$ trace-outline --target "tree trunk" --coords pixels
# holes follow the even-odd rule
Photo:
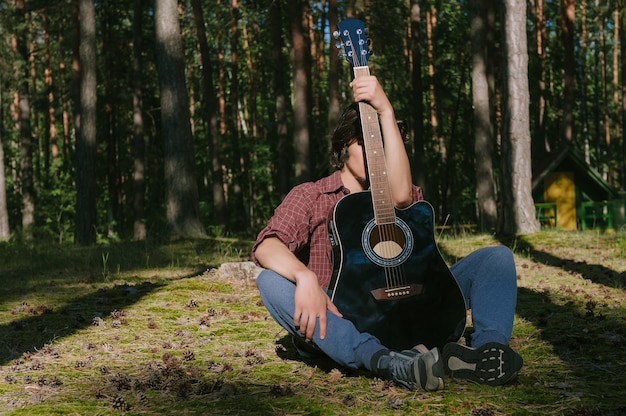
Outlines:
[[[17,37],[17,48],[24,65],[24,71],[21,78],[19,92],[19,117],[20,155],[20,187],[22,207],[22,227],[25,238],[32,238],[32,228],[34,224],[35,198],[33,171],[33,140],[30,119],[29,73],[28,68],[29,57],[28,48],[28,33],[26,21],[26,14],[24,0],[18,0],[16,3],[18,21],[20,22],[20,28]]]
[[[607,180],[611,185],[615,185],[616,167],[614,155],[619,153],[618,145],[621,137],[622,137],[620,119],[621,112],[620,103],[620,83],[619,79],[620,73],[620,57],[619,32],[621,28],[620,19],[619,6],[616,1],[614,6],[613,43],[613,78],[612,82],[613,94],[613,115],[612,119],[614,124],[612,146],[608,150],[606,160],[608,168]]]
[[[340,102],[339,77],[339,70],[340,66],[339,61],[339,50],[334,47],[334,44],[330,49],[328,76],[328,131],[333,131],[338,122],[341,113]],[[329,31],[332,33],[338,29],[338,0],[329,0],[328,11]],[[328,153],[330,153],[331,146],[329,142]]]
[[[77,138],[76,187],[76,208],[75,241],[79,244],[90,244],[96,241],[96,171],[95,167],[96,159],[96,105],[97,101],[96,64],[96,24],[94,0],[79,0],[80,36],[79,54],[80,58],[80,125]]]
[[[587,55],[588,51],[587,36],[587,4],[586,0],[582,0],[581,4],[580,43],[580,50],[579,65],[580,71],[579,82],[581,87],[580,90],[580,99],[581,111],[580,116],[582,127],[582,141],[585,159],[588,164],[590,160],[589,149],[589,144],[590,140],[589,133],[589,122],[587,89]]]
[[[411,70],[412,84],[412,102],[414,106],[412,113],[412,123],[414,152],[413,157],[413,177],[415,184],[419,185],[426,193],[426,173],[427,169],[426,162],[425,141],[424,116],[423,86],[422,77],[422,57],[420,41],[421,41],[421,17],[420,0],[411,0],[411,50],[412,66]]]
[[[574,28],[575,6],[575,0],[561,0],[561,32],[564,51],[564,60],[563,64],[564,68],[563,114],[562,125],[562,140],[566,143],[571,143],[573,139],[573,119],[575,92],[575,67],[574,44]]]
[[[164,149],[166,218],[172,237],[197,238],[206,235],[200,219],[198,195],[198,189],[194,172],[194,153],[190,123],[189,100],[185,82],[182,45],[176,0],[155,0],[156,59],[160,89],[161,118]]]
[[[508,234],[525,234],[538,232],[539,224],[535,217],[535,210],[532,195],[532,179],[529,119],[528,58],[526,34],[526,0],[504,0],[503,20],[505,73],[503,78],[505,85],[503,93],[502,162],[503,182],[502,186],[503,204],[503,233]]]
[[[49,180],[51,173],[51,164],[57,160],[59,154],[58,145],[58,138],[56,126],[56,121],[55,98],[54,94],[52,70],[51,63],[50,40],[50,30],[49,19],[46,15],[42,14],[42,18],[44,27],[44,31],[43,35],[44,41],[44,79],[47,108],[45,122],[45,130],[44,135],[45,139],[43,144],[44,162],[44,183],[49,184]]]
[[[103,134],[106,147],[106,159],[107,193],[108,197],[106,201],[107,211],[107,235],[111,237],[116,235],[118,231],[120,218],[120,197],[119,160],[117,106],[115,95],[114,77],[116,76],[116,53],[112,30],[115,11],[111,9],[111,3],[102,3],[101,10],[102,22],[100,31],[101,35],[101,53],[104,58],[101,71],[102,77],[101,83],[104,88],[104,107]]]
[[[219,144],[219,133],[217,123],[217,108],[216,104],[218,100],[213,83],[213,67],[210,59],[211,55],[206,34],[205,22],[202,11],[200,0],[191,0],[192,4],[200,51],[202,66],[202,76],[204,95],[203,103],[207,121],[208,123],[207,136],[208,147],[211,160],[211,177],[213,206],[215,214],[215,219],[218,224],[228,224],[228,214],[224,189],[224,181],[222,171],[222,165]]]
[[[60,92],[63,143],[62,148],[62,164],[64,172],[68,172],[71,161],[70,142],[70,107],[72,98],[69,93],[70,88],[73,88],[72,82],[68,88],[67,78],[66,57],[66,49],[69,49],[66,44],[64,36],[59,34],[58,42],[59,46],[59,77],[61,94]],[[74,13],[70,17],[71,19]]]
[[[218,51],[218,58],[217,62],[218,70],[218,95],[219,131],[220,135],[225,135],[227,131],[226,122],[228,118],[226,114],[227,80],[225,65],[224,46],[224,40],[223,25],[218,25],[216,37],[217,37]],[[218,20],[222,21],[228,18],[222,14],[220,4],[221,6],[221,0],[217,0],[218,7],[216,13]]]
[[[310,53],[310,48],[306,32],[303,27],[303,0],[289,0],[288,4],[292,43],[293,65],[293,100],[294,104],[293,113],[295,162],[295,183],[301,183],[311,179],[310,155],[310,138],[309,117],[310,113],[308,92],[309,88],[308,62],[307,57]]]
[[[606,38],[604,30],[600,30],[599,42],[600,44],[598,59],[599,59],[600,77],[601,92],[600,95],[602,119],[603,131],[604,138],[603,143],[600,139],[596,141],[596,162],[598,171],[604,173],[606,172],[604,163],[602,163],[603,158],[602,155],[602,145],[606,146],[603,151],[607,152],[610,147],[611,138],[610,129],[610,111],[608,107],[609,100],[608,95],[608,83],[606,65],[607,65],[606,52]],[[606,22],[602,16],[601,18],[602,22],[601,27],[605,27]]]
[[[257,50],[258,41],[261,37],[258,26],[243,24],[242,29],[242,45],[245,56],[246,68],[249,75],[246,85],[247,89],[242,110],[244,122],[244,133],[247,137],[244,146],[248,151],[244,152],[244,172],[247,187],[244,197],[245,216],[246,222],[245,226],[247,230],[256,229],[260,219],[257,213],[257,206],[254,202],[261,192],[257,183],[257,177],[254,167],[258,166],[260,137],[259,132],[259,92],[262,88],[260,72],[255,69],[260,63],[253,51]]]
[[[622,125],[626,126],[626,76],[622,75],[626,73],[626,2],[622,0],[618,2],[619,6],[620,20],[619,40],[620,48],[620,67],[622,76],[621,78],[621,119]],[[622,142],[621,154],[623,155],[619,159],[619,170],[620,174],[619,181],[622,185],[622,189],[626,189],[626,127],[622,131],[621,144]]]
[[[543,159],[550,150],[550,145],[546,136],[547,108],[546,94],[547,92],[547,64],[546,49],[547,41],[546,20],[544,10],[545,0],[531,0],[530,4],[534,11],[531,15],[535,17],[534,23],[535,27],[535,36],[534,40],[538,63],[537,71],[539,75],[530,79],[533,84],[535,105],[533,117],[534,119],[534,128],[532,138],[532,150],[533,160],[539,161]]]
[[[443,212],[449,214],[453,223],[458,223],[458,207],[459,203],[458,198],[459,193],[457,188],[458,180],[456,170],[460,168],[456,150],[459,139],[456,128],[462,123],[459,122],[461,110],[461,101],[465,87],[467,82],[466,78],[468,73],[467,54],[462,51],[459,57],[459,64],[460,71],[458,89],[454,95],[456,98],[456,103],[449,113],[448,117],[450,124],[450,136],[447,147],[447,162],[444,169],[443,196],[444,194],[443,205]]]
[[[435,39],[434,35],[437,25],[437,11],[436,6],[430,5],[426,12],[426,36],[429,85],[428,89],[429,101],[428,115],[430,122],[432,147],[438,154],[438,163],[432,167],[432,171],[430,177],[431,181],[437,185],[436,194],[438,197],[437,212],[440,217],[444,217],[443,204],[444,206],[446,196],[443,190],[444,169],[447,164],[447,148],[445,138],[440,132],[440,123],[438,109],[438,103],[437,88],[434,81],[436,73]],[[432,199],[433,190],[429,190]]]
[[[73,115],[74,135],[77,143],[80,133],[81,113],[80,97],[81,81],[80,43],[81,41],[80,29],[80,0],[72,0],[72,13],[71,17],[72,37],[71,80],[71,103],[73,106]],[[72,164],[74,164],[78,149],[78,143],[75,144],[74,154],[69,152],[67,160],[68,165],[67,168],[68,172],[72,172]],[[71,133],[65,138],[71,141]],[[68,119],[68,126],[71,124]]]
[[[0,117],[0,242],[5,242],[9,240],[10,236],[9,219],[7,206],[6,183],[3,141],[2,135],[4,131],[3,121],[3,117]],[[2,108],[2,82],[0,82],[0,108]]]
[[[497,224],[496,187],[493,169],[494,141],[494,132],[491,96],[489,84],[489,62],[487,41],[488,37],[488,32],[492,29],[489,22],[487,9],[489,0],[476,0],[471,10],[472,70],[472,94],[474,112],[476,190],[478,221],[478,229],[483,232],[494,232]]]
[[[249,76],[246,84],[247,88],[246,100],[248,105],[244,105],[242,111],[247,122],[246,134],[252,138],[252,142],[255,146],[259,137],[259,108],[258,101],[262,88],[261,75],[260,71],[255,70],[259,65],[258,54],[253,55],[253,51],[258,49],[260,35],[258,26],[254,25],[243,25],[242,30],[243,34],[242,39],[242,45],[246,58],[246,66]],[[249,174],[249,167],[246,168]]]
[[[238,24],[239,7],[237,0],[230,0],[231,5],[230,12],[230,81],[230,128],[232,148],[231,153],[234,164],[233,171],[234,175],[232,183],[232,191],[229,198],[235,205],[240,207],[244,206],[245,199],[244,195],[246,187],[246,171],[245,167],[249,156],[248,152],[243,151],[242,141],[242,122],[239,111],[240,94],[239,71],[239,42],[240,36]],[[247,225],[243,223],[237,223],[233,226],[237,228],[246,229]],[[235,220],[244,221],[248,214],[244,216],[238,216],[234,217]]]
[[[272,60],[274,68],[273,78],[275,102],[278,170],[277,174],[278,178],[278,193],[281,201],[289,191],[290,185],[289,179],[291,175],[288,154],[288,135],[287,112],[289,100],[285,83],[286,75],[285,71],[286,65],[284,61],[282,52],[284,44],[281,30],[282,26],[281,9],[278,1],[273,1],[270,5],[271,39],[272,45]]]
[[[146,197],[145,192],[146,187],[145,182],[145,138],[143,114],[143,85],[142,80],[143,74],[142,45],[143,0],[134,0],[133,35],[133,53],[132,57],[133,61],[132,65],[133,71],[133,128],[132,149],[134,165],[133,166],[133,212],[134,216],[133,227],[133,239],[140,241],[146,240],[147,232],[145,220],[145,201]]]

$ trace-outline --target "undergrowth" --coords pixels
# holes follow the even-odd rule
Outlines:
[[[488,236],[441,237],[440,251],[449,264],[484,245],[505,244],[515,250],[519,291],[512,346],[522,354],[525,364],[516,381],[497,389],[446,379],[446,389],[436,392],[411,392],[363,372],[344,369],[327,360],[301,360],[297,355],[289,337],[270,317],[262,305],[254,284],[254,272],[247,264],[251,242],[221,239],[153,245],[142,243],[121,243],[83,248],[70,245],[0,244],[2,263],[0,271],[0,414],[19,415],[319,415],[521,415],[626,415],[626,320],[624,282],[626,275],[626,238],[621,234],[546,232],[499,242]]]

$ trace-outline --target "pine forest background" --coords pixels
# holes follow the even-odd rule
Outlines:
[[[0,238],[87,242],[167,236],[235,235],[253,238],[291,186],[328,174],[328,138],[342,108],[350,103],[351,67],[339,56],[332,33],[341,19],[354,16],[366,22],[373,52],[369,68],[381,81],[404,125],[416,183],[424,187],[426,197],[435,207],[439,222],[477,224],[482,231],[534,231],[538,225],[517,220],[507,225],[506,194],[529,185],[514,179],[566,144],[574,147],[611,185],[623,190],[625,178],[626,52],[626,6],[624,1],[574,0],[433,1],[415,0],[229,0],[0,0]],[[512,202],[534,220],[534,207],[515,195]],[[521,23],[522,34],[506,29],[514,17]],[[517,115],[521,120],[521,137],[510,131]],[[513,158],[504,156],[521,143],[523,149]],[[521,99],[510,91],[521,80]],[[508,100],[517,100],[522,111],[514,111]],[[523,169],[509,171],[511,159]],[[522,72],[510,71],[517,62],[522,64]],[[528,54],[512,55],[518,47]]]

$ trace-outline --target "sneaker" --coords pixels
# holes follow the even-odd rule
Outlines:
[[[443,378],[444,374],[444,368],[437,347],[430,350],[421,345],[408,350],[404,350],[399,352],[391,352],[381,356],[378,360],[377,368],[383,376],[390,379],[408,389],[413,390],[420,389],[428,391],[435,391],[444,388]]]
[[[523,364],[523,360],[521,356],[507,345],[495,342],[491,342],[475,349],[456,343],[449,343],[444,346],[443,351],[443,359],[446,373],[457,379],[465,379],[480,384],[495,386],[502,385],[515,378]]]

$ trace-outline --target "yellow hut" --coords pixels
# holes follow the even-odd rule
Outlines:
[[[603,179],[601,175],[585,162],[583,158],[570,146],[565,146],[558,152],[551,155],[534,170],[532,187],[537,217],[543,228],[557,228],[563,230],[583,230],[593,228],[599,228],[609,231],[624,225],[625,211],[625,194],[620,192]]]

